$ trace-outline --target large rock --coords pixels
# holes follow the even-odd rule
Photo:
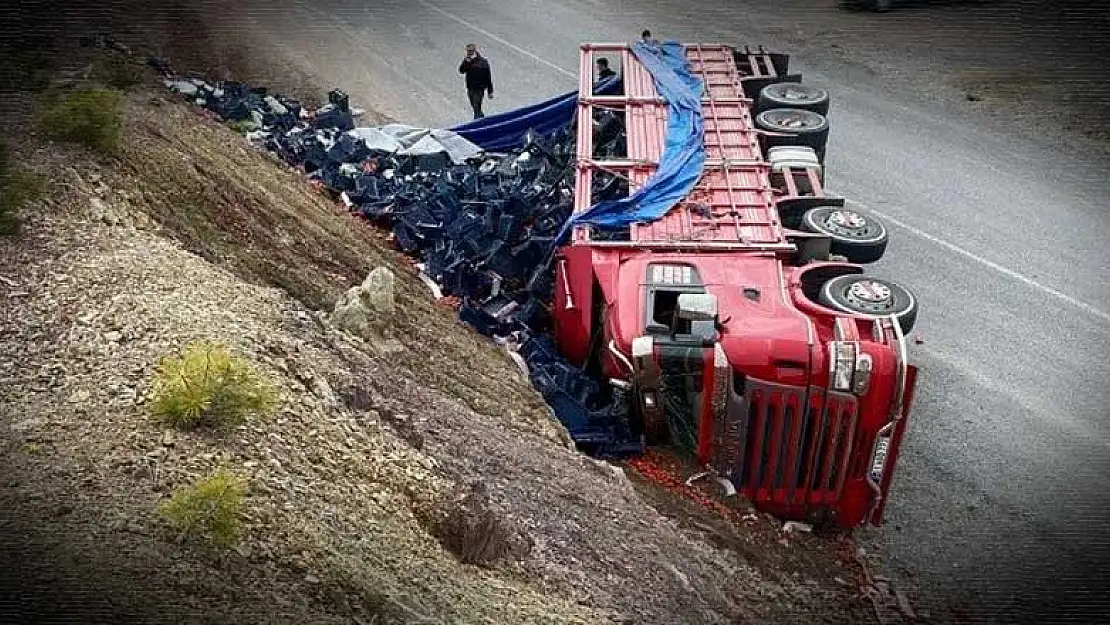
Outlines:
[[[391,334],[389,330],[395,310],[394,282],[396,277],[387,267],[378,267],[370,272],[362,284],[351,288],[337,302],[331,320],[335,326],[378,344],[389,338]]]

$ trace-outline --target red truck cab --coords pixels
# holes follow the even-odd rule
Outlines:
[[[866,277],[858,260],[873,261],[885,250],[885,229],[876,219],[845,208],[845,202],[824,193],[823,143],[815,146],[805,127],[827,130],[827,102],[787,73],[785,56],[720,45],[685,45],[690,71],[702,80],[705,164],[695,190],[657,220],[605,234],[588,225],[577,226],[556,256],[555,342],[566,359],[629,391],[634,416],[649,444],[671,442],[691,448],[704,469],[763,510],[788,519],[828,522],[844,527],[881,523],[915,385],[916,369],[909,363],[905,336],[916,318],[917,302],[909,291],[891,281]],[[582,75],[578,119],[575,213],[588,210],[598,176],[621,177],[632,192],[650,178],[663,153],[668,108],[632,49],[626,44],[585,44],[581,50]],[[604,107],[623,112],[627,152],[622,158],[597,158],[593,143],[594,110]],[[593,96],[591,70],[596,54],[619,59],[625,89],[621,96]],[[797,110],[772,103],[771,115],[762,115],[756,96],[768,91],[800,102]]]

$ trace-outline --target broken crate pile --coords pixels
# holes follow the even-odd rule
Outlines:
[[[561,358],[548,335],[550,320],[546,309],[553,296],[552,258],[557,236],[572,212],[575,154],[573,123],[543,137],[528,132],[519,148],[503,153],[488,153],[450,131],[420,129],[396,124],[377,128],[356,128],[348,97],[341,91],[330,92],[328,105],[309,112],[296,101],[237,83],[209,84],[197,79],[166,81],[167,86],[245,132],[252,143],[270,151],[338,195],[349,209],[392,231],[397,247],[420,261],[423,273],[446,295],[461,300],[460,318],[483,334],[514,344],[528,366],[530,379],[584,451],[608,456],[642,452],[641,438],[630,430],[624,398],[611,396],[607,388]],[[620,150],[624,138],[622,118],[605,111],[594,122],[599,155]],[[611,177],[595,187],[594,202],[611,199],[627,191],[619,178]]]

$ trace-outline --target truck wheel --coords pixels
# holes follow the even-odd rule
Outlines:
[[[797,83],[777,83],[769,85],[761,90],[757,102],[757,112],[778,108],[789,108],[807,110],[827,117],[830,104],[829,94],[826,90]]]
[[[883,256],[888,242],[887,230],[881,221],[841,207],[818,207],[807,211],[802,215],[801,226],[803,230],[828,236],[831,240],[830,247],[831,253],[843,256],[851,263],[864,264],[877,261]]]
[[[784,145],[803,145],[812,148],[817,154],[819,161],[823,162],[829,131],[829,122],[825,116],[804,109],[776,108],[759,113],[756,117],[756,124],[759,129],[777,133],[790,133],[796,136],[781,137],[777,136],[765,136],[766,148]]]
[[[855,274],[839,276],[828,281],[821,287],[818,298],[820,304],[829,308],[849,313],[871,316],[884,316],[895,315],[904,334],[909,334],[915,325],[918,309],[916,298],[906,289],[891,281]]]

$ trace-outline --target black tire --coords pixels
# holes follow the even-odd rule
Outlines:
[[[830,239],[830,253],[846,257],[850,263],[863,264],[875,262],[883,256],[888,242],[888,235],[886,227],[880,220],[840,207],[826,207],[811,208],[802,215],[800,227],[805,231],[827,235]]]
[[[830,105],[830,96],[826,90],[798,83],[775,83],[762,88],[757,100],[757,112],[778,108],[789,108],[807,110],[827,117]]]
[[[764,136],[765,148],[783,145],[805,146],[810,147],[816,152],[819,161],[823,163],[830,125],[826,117],[808,110],[787,108],[778,108],[765,111],[758,114],[755,121],[758,129],[778,133],[790,133],[794,136]]]
[[[909,290],[891,281],[857,274],[848,274],[831,279],[821,286],[818,298],[820,304],[831,309],[853,314],[868,316],[884,316],[895,315],[904,335],[909,334],[915,325],[918,311],[917,299]],[[858,297],[853,287],[861,283],[865,285],[861,290],[870,294],[866,297]],[[875,286],[885,287],[886,294],[876,291]]]

